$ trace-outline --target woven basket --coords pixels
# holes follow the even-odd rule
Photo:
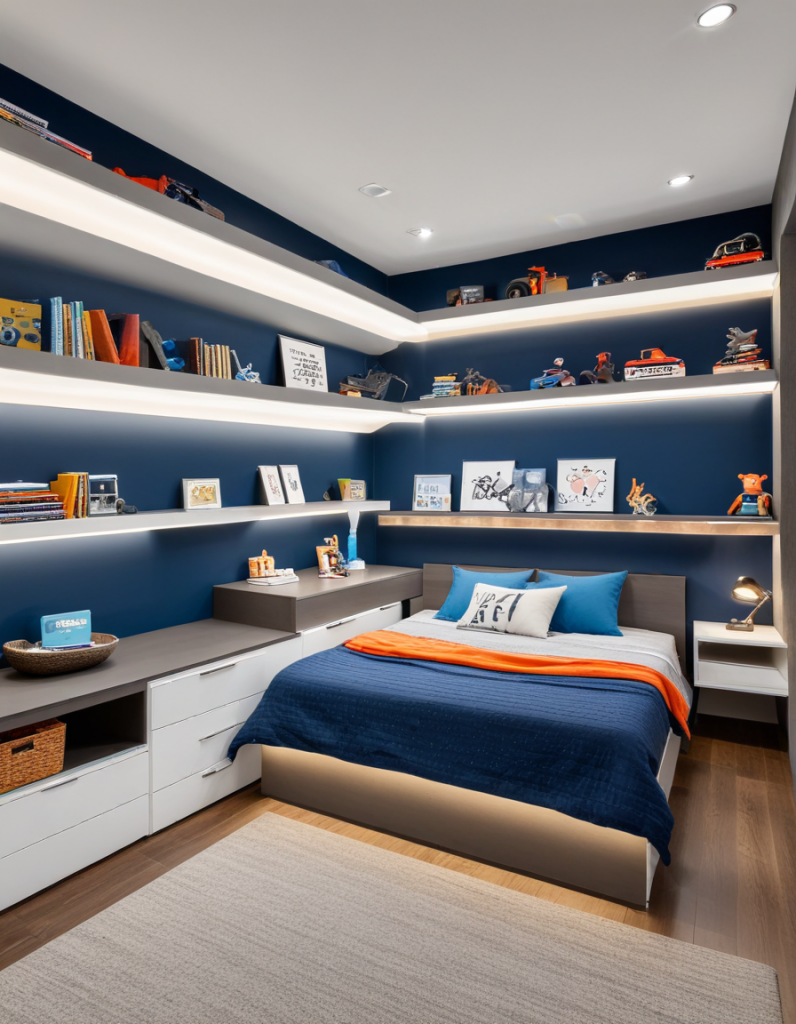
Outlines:
[[[113,653],[119,642],[118,638],[110,634],[92,633],[91,638],[96,646],[69,650],[45,650],[24,640],[10,641],[3,645],[3,653],[12,667],[21,672],[36,675],[52,675],[90,668],[103,662]]]
[[[5,732],[0,734],[0,790],[1,794],[63,771],[66,723],[53,719]]]

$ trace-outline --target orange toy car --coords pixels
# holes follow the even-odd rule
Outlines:
[[[545,267],[535,267],[529,267],[527,277],[512,280],[507,287],[505,293],[505,299],[511,299],[544,293],[568,290],[568,277],[547,272]]]
[[[749,232],[740,235],[733,239],[718,246],[713,255],[705,264],[705,270],[711,270],[753,262],[762,261],[765,256],[759,237],[753,233]]]
[[[668,357],[659,347],[642,350],[640,359],[627,362],[624,367],[624,380],[631,380],[643,379],[655,377],[665,377],[686,376],[686,369],[683,360],[678,357]]]

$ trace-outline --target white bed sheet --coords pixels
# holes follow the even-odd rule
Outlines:
[[[457,629],[457,623],[435,619],[433,610],[424,610],[388,628],[389,630],[414,636],[465,644],[482,649],[513,653],[607,660],[645,665],[660,672],[672,680],[691,706],[692,690],[680,669],[674,637],[669,634],[634,628],[619,626],[624,636],[618,637],[573,633],[553,633],[543,639],[507,634]]]

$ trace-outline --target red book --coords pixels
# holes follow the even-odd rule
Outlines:
[[[139,367],[139,339],[140,319],[139,314],[126,314],[122,324],[120,337],[119,354],[121,365]]]
[[[88,314],[90,319],[95,356],[96,360],[119,364],[120,360],[107,317],[104,310],[89,310]]]

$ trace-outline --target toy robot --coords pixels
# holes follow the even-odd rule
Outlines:
[[[615,371],[615,367],[611,360],[611,352],[603,352],[598,354],[597,359],[597,365],[593,371],[581,371],[579,382],[581,385],[604,384],[610,384],[616,382]]]
[[[737,497],[728,510],[728,515],[760,516],[771,516],[772,501],[770,493],[763,491],[762,484],[769,476],[749,473],[737,475],[743,484],[743,492]]]

